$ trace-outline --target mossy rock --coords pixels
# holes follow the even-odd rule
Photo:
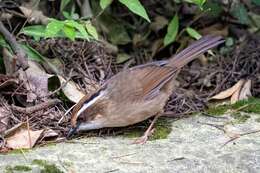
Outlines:
[[[41,167],[42,167],[41,172],[42,173],[63,173],[63,171],[62,171],[54,164],[47,162],[49,161],[36,159],[32,161],[32,164],[37,165]]]
[[[155,130],[153,134],[149,139],[149,140],[166,139],[170,133],[171,131],[171,120],[168,119],[164,117],[160,117],[155,124]],[[140,123],[136,125],[131,128],[126,129],[126,130],[123,134],[123,136],[130,138],[137,138],[142,136],[149,126],[150,124],[149,120],[144,122]]]
[[[252,113],[260,115],[260,98],[256,98],[252,97],[247,100],[243,100],[239,101],[234,104],[229,104],[217,106],[212,106],[205,112],[209,115],[216,116],[220,116],[226,113],[231,113],[231,116],[235,118],[239,124],[240,123],[244,122],[251,117],[247,114],[244,114],[247,113]],[[243,112],[245,112],[244,113],[240,113]]]
[[[28,172],[32,170],[32,168],[28,166],[24,165],[16,165],[14,166],[6,166],[5,169],[5,173],[9,173],[20,172]]]

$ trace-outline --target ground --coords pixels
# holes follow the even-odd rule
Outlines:
[[[239,122],[231,116],[227,115],[223,116],[213,117],[197,115],[171,122],[172,130],[166,139],[160,139],[149,141],[144,145],[140,145],[130,144],[134,140],[125,136],[97,137],[85,138],[78,140],[74,140],[69,143],[63,143],[42,147],[38,147],[32,150],[23,152],[18,151],[3,155],[0,155],[0,170],[3,172],[28,172],[57,173],[64,172],[77,173],[96,172],[100,173],[104,172],[118,172],[123,173],[130,172],[132,173],[147,172],[151,173],[156,172],[164,173],[165,172],[212,172],[237,173],[244,172],[257,173],[260,169],[260,133],[254,133],[242,136],[234,141],[224,144],[231,138],[228,136],[237,136],[236,134],[250,132],[260,130],[259,115],[255,114],[250,114],[249,118],[245,121]],[[221,130],[208,124],[221,125],[225,125],[224,129],[229,133],[227,135]]]

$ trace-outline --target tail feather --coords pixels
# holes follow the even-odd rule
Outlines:
[[[204,53],[210,49],[215,47],[220,44],[224,42],[224,40],[219,36],[212,36],[208,35],[203,37],[179,53],[170,58],[169,63],[166,65],[169,66],[180,68],[182,67],[199,56],[199,55]]]

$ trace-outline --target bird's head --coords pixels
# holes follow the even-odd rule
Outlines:
[[[99,91],[93,94],[83,97],[74,107],[72,113],[71,124],[71,128],[67,134],[67,138],[71,138],[74,134],[79,132],[82,131],[86,131],[95,129],[99,129],[104,127],[104,112],[106,104],[105,102],[106,98],[104,90],[99,90]]]

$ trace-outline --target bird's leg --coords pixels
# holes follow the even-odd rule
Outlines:
[[[152,122],[148,128],[145,132],[143,136],[137,139],[132,143],[137,144],[145,144],[148,139],[148,137],[152,135],[154,131],[154,128],[153,127],[155,123],[160,115],[158,113],[154,118]]]

